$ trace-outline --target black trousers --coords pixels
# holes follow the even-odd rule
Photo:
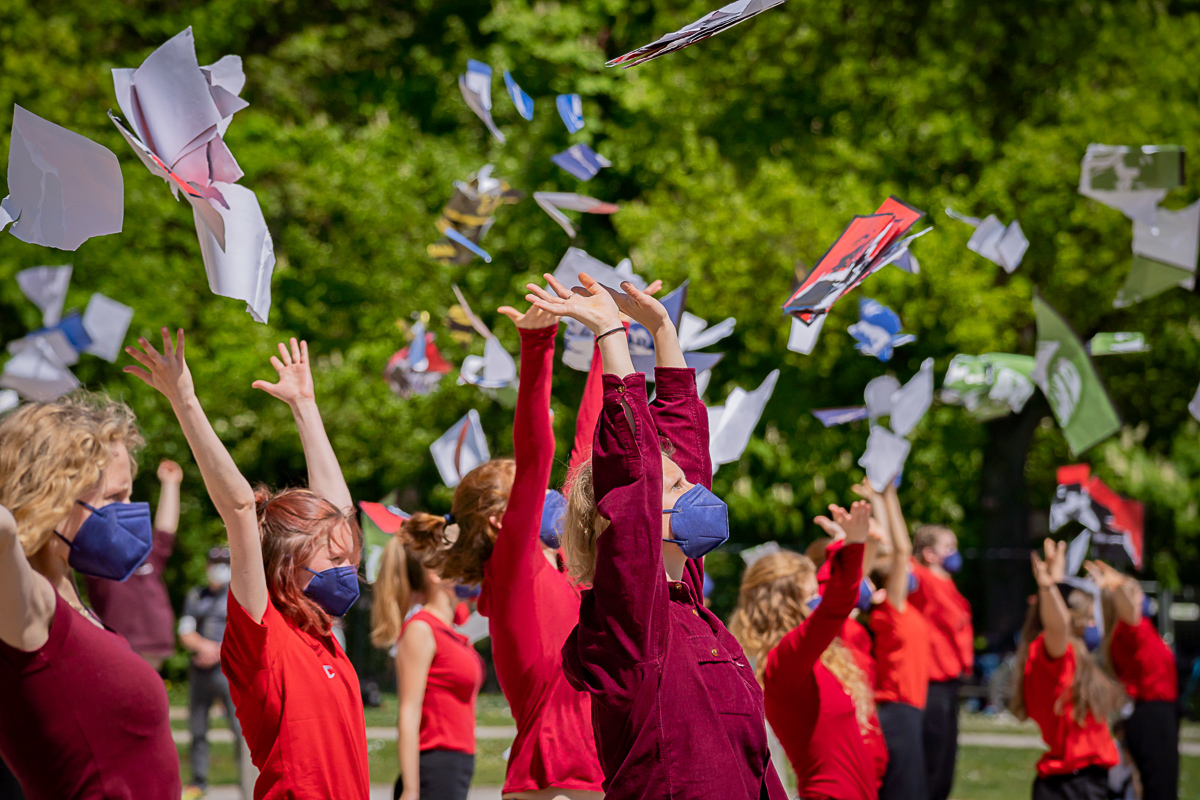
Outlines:
[[[1140,775],[1143,789],[1142,800],[1176,800],[1178,793],[1179,769],[1179,729],[1180,719],[1177,704],[1165,701],[1137,701],[1131,716],[1125,722],[1125,741]]]
[[[926,771],[926,781],[929,800],[948,800],[954,781],[958,744],[959,678],[949,681],[929,683],[927,704],[924,710],[923,731],[923,742]]]
[[[419,797],[423,800],[466,800],[474,772],[475,755],[449,750],[427,750],[419,753],[420,787]],[[394,786],[393,800],[398,800],[403,790],[403,776],[399,776]]]
[[[1097,766],[1092,766],[1068,775],[1060,775],[1034,779],[1032,790],[1032,800],[1107,800],[1108,796],[1107,768]]]
[[[881,730],[886,743],[889,757],[879,794],[879,800],[922,800],[927,796],[926,789],[925,760],[923,744],[923,710],[904,703],[881,703],[877,709]]]

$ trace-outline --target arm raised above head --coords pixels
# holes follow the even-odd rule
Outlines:
[[[0,506],[0,641],[14,649],[30,652],[40,649],[47,642],[56,604],[55,591],[50,582],[36,572],[28,562],[17,535],[17,523],[7,507]]]

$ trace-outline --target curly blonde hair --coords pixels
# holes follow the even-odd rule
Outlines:
[[[42,550],[53,534],[54,529],[70,512],[76,500],[99,482],[110,457],[110,444],[118,441],[124,443],[130,455],[131,469],[136,474],[135,454],[144,444],[133,413],[127,406],[104,395],[81,391],[53,402],[27,403],[0,420],[0,503],[11,511],[17,523],[18,537],[26,556],[30,557]]]
[[[593,462],[589,459],[578,467],[566,492],[567,505],[561,523],[562,527],[560,542],[568,572],[576,582],[591,583],[594,577],[597,554],[596,544],[599,537],[609,526],[609,521],[602,516],[597,508],[593,484]]]
[[[744,572],[737,605],[728,628],[755,663],[756,674],[761,685],[768,655],[787,633],[797,627],[804,618],[802,611],[808,598],[803,593],[802,586],[810,578],[815,579],[816,567],[808,557],[785,550],[759,558]],[[851,697],[860,731],[864,733],[876,729],[874,695],[873,690],[849,649],[839,638],[834,640],[821,655],[821,662],[841,684]]]

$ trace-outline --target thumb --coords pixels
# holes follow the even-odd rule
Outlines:
[[[498,313],[503,314],[515,322],[518,322],[524,315],[511,306],[503,306],[497,309]]]
[[[252,388],[261,390],[273,396],[277,396],[275,389],[277,388],[277,384],[273,384],[263,380],[257,380],[252,383]]]

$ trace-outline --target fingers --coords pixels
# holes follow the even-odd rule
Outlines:
[[[277,357],[273,355],[270,359],[271,364],[280,375],[285,371],[285,366],[281,360]]]
[[[549,303],[561,303],[567,297],[569,297],[569,293],[562,298],[552,294],[544,288],[533,283],[529,283],[526,288],[532,296]],[[528,300],[531,295],[527,295]]]
[[[571,293],[552,275],[545,272],[543,276],[547,283],[559,298],[566,299],[570,297]],[[581,280],[583,276],[581,273]]]
[[[645,294],[649,295],[653,295],[660,291],[663,285],[661,280],[655,280],[645,289]]]
[[[278,384],[273,384],[269,382],[261,380],[257,380],[252,383],[252,388],[263,391],[275,397],[279,397],[276,391]]]
[[[177,331],[177,337],[176,354],[179,359],[183,360],[185,351],[184,343],[185,337],[185,332],[183,328],[179,328]]]
[[[280,355],[280,360],[284,366],[290,367],[292,364],[292,359],[287,347],[282,343],[277,344]],[[276,360],[274,356],[272,356],[272,363],[275,364]],[[276,368],[282,371],[282,367],[278,367]]]
[[[146,354],[157,357],[160,355],[156,349],[143,337],[139,337],[138,342],[142,347]],[[164,332],[164,334],[164,340],[166,337]]]
[[[564,305],[560,304],[554,305],[549,301],[531,294],[526,296],[526,300],[530,302],[534,307],[546,312],[558,318],[567,315],[567,311]]]
[[[124,373],[129,374],[142,380],[148,385],[153,386],[150,373],[140,368],[131,366],[127,366],[122,369]]]
[[[308,352],[308,348],[306,340],[300,340],[300,359],[302,363],[307,364],[309,359]]]
[[[290,340],[290,345],[292,361],[297,364],[301,363],[300,350],[298,341],[294,336]]]
[[[148,354],[142,352],[131,346],[125,348],[127,353],[146,368],[152,368],[153,364]]]
[[[519,312],[514,308],[510,306],[503,306],[497,309],[498,313],[508,317],[515,323],[519,322],[522,319],[524,315]]]
[[[170,358],[174,356],[174,346],[172,342],[170,333],[167,327],[163,326],[161,329],[161,333],[163,340],[163,353],[166,357]]]
[[[593,295],[597,294],[605,288],[587,273],[581,272],[579,278],[582,285],[589,293]]]

